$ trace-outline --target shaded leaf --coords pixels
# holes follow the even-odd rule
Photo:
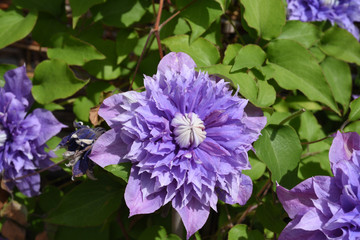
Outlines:
[[[351,110],[348,118],[350,122],[351,121],[359,120],[360,118],[360,98],[356,98],[358,99],[353,100],[350,105],[350,108]]]
[[[105,2],[107,0],[69,0],[71,9],[72,11],[72,16],[73,20],[72,24],[73,28],[75,28],[80,17],[89,10],[89,8],[97,4]]]
[[[237,54],[242,47],[242,45],[237,43],[233,44],[229,44],[226,49],[224,55],[223,64],[226,65],[233,65],[234,63],[235,58]]]
[[[109,165],[104,168],[106,170],[110,172],[114,175],[121,178],[122,179],[126,182],[128,181],[129,176],[131,167],[131,163],[127,162],[126,163],[122,163],[114,165]]]
[[[49,13],[55,16],[59,16],[64,10],[64,0],[50,0],[52,1],[46,0],[12,0],[12,3],[17,6],[31,10],[37,11],[41,11]]]
[[[40,103],[44,104],[49,103],[57,99],[69,97],[86,85],[88,81],[84,81],[76,78],[74,74],[70,69],[65,62],[59,60],[53,59],[55,60],[47,60],[40,63],[36,68],[34,74],[32,93],[35,99]]]
[[[0,49],[10,44],[22,39],[28,35],[32,30],[35,25],[37,18],[37,13],[33,11],[29,12],[25,18],[21,13],[14,10],[9,11],[5,12],[0,10]]]

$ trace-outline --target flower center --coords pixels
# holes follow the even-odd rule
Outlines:
[[[328,6],[329,7],[338,5],[339,0],[321,0],[321,2],[324,6]]]
[[[191,112],[184,115],[180,113],[175,114],[175,117],[172,119],[171,124],[174,128],[173,132],[175,136],[175,140],[180,147],[183,148],[192,147],[196,147],[202,143],[206,137],[205,127],[203,121],[199,118],[197,114]]]
[[[5,143],[7,139],[7,135],[5,131],[4,132],[3,127],[0,123],[0,147],[4,146],[4,142]]]

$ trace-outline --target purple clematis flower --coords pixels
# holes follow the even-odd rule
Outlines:
[[[338,132],[330,149],[329,155],[332,171],[335,177],[323,176],[316,176],[308,179],[299,184],[290,191],[278,185],[277,188],[277,195],[292,221],[288,224],[280,235],[279,240],[291,239],[292,240],[302,239],[317,240],[328,239],[349,240],[360,239],[360,136],[356,133],[342,133]]]
[[[28,196],[33,196],[38,194],[40,190],[40,174],[31,175],[25,178],[13,181],[13,179],[34,173],[36,169],[48,167],[54,163],[49,158],[55,156],[52,152],[47,153],[44,149],[46,146],[46,141],[58,133],[64,126],[58,122],[51,112],[43,109],[36,109],[27,116],[27,112],[33,103],[33,99],[31,93],[32,84],[30,80],[26,75],[26,71],[25,66],[6,72],[4,76],[6,82],[4,88],[0,88],[0,175],[5,182],[8,188],[11,189],[16,185],[21,192]]]
[[[288,20],[298,20],[306,22],[309,21],[324,21],[329,20],[332,24],[336,24],[350,32],[358,41],[360,39],[359,30],[353,22],[360,22],[360,0],[287,0],[288,6]]]
[[[171,52],[159,62],[157,74],[152,77],[145,76],[144,83],[147,91],[141,93],[132,91],[115,95],[106,99],[98,112],[112,129],[103,134],[94,144],[90,158],[102,167],[127,161],[132,163],[130,177],[125,192],[125,200],[131,215],[151,213],[170,202],[180,215],[187,231],[188,238],[204,225],[209,215],[210,208],[216,210],[218,199],[230,204],[245,204],[252,192],[252,183],[249,177],[242,174],[241,170],[250,169],[247,152],[252,148],[251,144],[257,139],[266,122],[266,117],[250,116],[244,111],[248,101],[233,94],[225,80],[214,81],[205,73],[195,71],[196,64],[187,54]]]

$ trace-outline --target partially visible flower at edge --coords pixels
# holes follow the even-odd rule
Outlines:
[[[332,143],[329,154],[331,167],[334,177],[326,176],[316,176],[308,179],[299,184],[292,189],[288,190],[278,185],[277,188],[277,194],[279,199],[292,221],[288,224],[280,235],[278,240],[294,240],[301,239],[317,240],[328,239],[349,240],[360,239],[360,136],[356,133],[342,133],[338,132]]]
[[[287,0],[288,6],[287,4],[288,20],[299,20],[304,22],[311,21],[324,21],[329,20],[332,24],[336,24],[350,32],[359,42],[360,39],[359,30],[353,22],[360,22],[360,0]]]
[[[73,178],[83,176],[85,173],[89,178],[94,179],[93,170],[94,163],[89,159],[89,155],[91,151],[93,144],[98,137],[106,131],[100,127],[95,128],[91,128],[85,125],[81,122],[74,122],[75,131],[68,135],[63,138],[55,150],[59,148],[66,148],[67,151],[63,154],[64,158],[71,159],[67,165],[68,166],[72,166],[72,170]]]
[[[32,84],[30,80],[26,75],[25,65],[9,71],[4,74],[5,84],[3,88],[0,88],[0,173],[7,186],[10,190],[16,185],[19,190],[27,196],[33,196],[39,194],[40,188],[40,174],[32,175],[37,169],[45,168],[54,164],[49,158],[57,156],[52,152],[45,152],[44,148],[47,147],[46,141],[55,135],[65,126],[58,121],[51,112],[43,109],[36,109],[29,114],[27,113],[33,102],[31,92]],[[21,179],[13,180],[27,175],[31,175]]]
[[[159,63],[156,75],[152,77],[145,76],[144,83],[146,91],[141,93],[133,91],[117,94],[106,99],[98,112],[112,129],[103,134],[94,144],[90,158],[102,167],[127,161],[133,163],[125,194],[125,201],[130,210],[130,215],[152,213],[170,201],[181,217],[187,231],[187,239],[205,224],[211,208],[216,211],[218,199],[230,204],[245,204],[252,192],[252,183],[249,177],[242,174],[242,170],[250,169],[247,152],[252,149],[251,144],[257,139],[266,123],[266,118],[261,116],[250,116],[244,110],[248,101],[237,96],[237,91],[234,96],[225,80],[214,81],[208,74],[195,71],[196,63],[186,54],[172,52],[165,56]]]

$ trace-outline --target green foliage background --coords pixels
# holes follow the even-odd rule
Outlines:
[[[240,95],[263,111],[269,122],[254,146],[255,152],[248,152],[252,169],[244,172],[251,177],[254,183],[253,195],[245,206],[218,204],[218,213],[212,212],[206,225],[192,238],[199,239],[276,239],[289,219],[276,198],[275,188],[276,182],[290,189],[304,179],[317,175],[331,175],[328,154],[332,139],[328,137],[338,130],[360,132],[360,99],[352,100],[352,94],[357,94],[360,82],[360,44],[350,33],[327,22],[306,23],[286,20],[286,6],[283,0],[173,0],[161,1],[139,0],[68,0],[14,0],[0,12],[0,48],[4,48],[26,37],[31,39],[31,44],[47,55],[34,66],[32,93],[38,106],[54,111],[61,122],[62,113],[72,111],[75,119],[90,125],[98,123],[89,119],[90,109],[100,105],[106,96],[131,89],[143,91],[143,74],[150,75],[154,74],[161,55],[173,51],[187,53],[193,58],[199,69],[223,78],[239,90]],[[29,240],[44,232],[48,239],[181,239],[171,231],[171,211],[169,206],[164,207],[156,213],[128,218],[128,210],[123,199],[123,195],[128,175],[129,165],[95,168],[96,181],[82,178],[71,181],[71,170],[62,165],[65,172],[58,174],[47,172],[42,174],[43,182],[42,195],[29,199],[15,191],[14,199],[27,207],[27,224],[22,226]],[[61,139],[57,136],[47,144],[53,149]],[[0,74],[16,66],[2,64],[0,68]],[[60,150],[54,162],[61,160]],[[1,76],[0,85],[5,84]],[[0,222],[6,222],[6,216]]]

